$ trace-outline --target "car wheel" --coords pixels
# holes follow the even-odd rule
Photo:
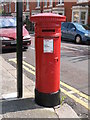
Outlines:
[[[78,34],[75,38],[75,42],[78,44],[81,43],[81,38]]]

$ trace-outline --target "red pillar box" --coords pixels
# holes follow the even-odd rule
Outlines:
[[[35,95],[35,102],[40,105],[48,107],[52,107],[60,104],[60,54],[61,36],[61,22],[65,21],[67,17],[51,13],[40,13],[42,14],[34,15],[29,19],[34,22],[35,22],[35,44],[36,62],[36,78]]]

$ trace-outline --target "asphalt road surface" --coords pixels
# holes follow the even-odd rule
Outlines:
[[[88,110],[90,110],[88,103],[90,99],[89,92],[88,92],[90,88],[88,74],[88,67],[89,55],[90,55],[89,51],[89,47],[86,45],[79,45],[74,43],[62,41],[61,44],[61,57],[60,74],[60,81],[61,99],[64,95],[65,97],[64,102],[67,102],[77,113],[80,117],[88,117]],[[23,71],[27,77],[34,81],[35,81],[35,51],[34,40],[34,36],[32,36],[32,43],[31,45],[27,51],[23,51]],[[3,52],[2,57],[3,55],[3,58],[15,67],[16,67],[16,52],[14,51],[5,51],[7,52]]]

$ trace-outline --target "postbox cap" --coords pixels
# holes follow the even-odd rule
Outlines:
[[[40,13],[36,15],[32,15],[30,19],[32,21],[37,23],[38,22],[62,22],[66,21],[66,16],[56,14],[52,13]]]

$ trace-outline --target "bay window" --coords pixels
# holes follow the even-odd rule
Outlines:
[[[79,10],[77,11],[73,11],[72,14],[72,22],[77,22],[83,24],[87,24],[88,14],[88,10]]]

